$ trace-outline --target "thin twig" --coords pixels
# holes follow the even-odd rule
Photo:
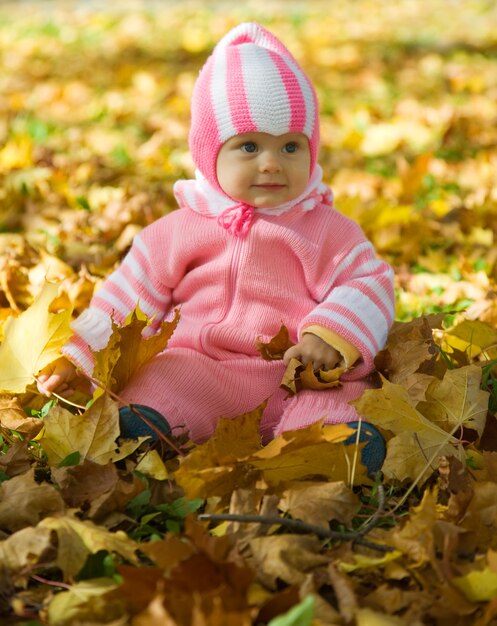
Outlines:
[[[378,507],[371,519],[363,527],[356,531],[336,531],[298,520],[290,518],[284,518],[277,516],[268,516],[253,514],[199,514],[198,519],[208,521],[234,521],[244,523],[256,523],[268,525],[279,525],[299,533],[310,533],[315,535],[321,539],[334,539],[356,543],[381,552],[390,552],[394,550],[390,546],[382,545],[367,541],[363,538],[365,534],[372,530],[379,522],[382,513],[384,509],[385,499],[383,486],[378,485]]]
[[[32,574],[30,577],[38,582],[51,586],[52,586],[69,590],[71,589],[71,585],[61,582],[52,581],[44,578],[38,575],[36,575]]]

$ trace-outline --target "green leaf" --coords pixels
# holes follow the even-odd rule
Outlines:
[[[58,465],[57,467],[61,468],[62,467],[67,467],[74,466],[79,464],[81,460],[81,455],[79,451],[74,451],[76,452],[71,453],[64,458]]]

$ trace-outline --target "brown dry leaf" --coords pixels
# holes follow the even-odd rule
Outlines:
[[[387,456],[382,469],[386,477],[400,480],[409,479],[414,480],[419,477],[423,480],[427,478],[436,465],[440,456],[450,456],[454,454],[463,458],[464,453],[458,446],[458,441],[448,433],[426,418],[412,406],[408,393],[401,385],[397,385],[383,379],[383,387],[379,389],[367,390],[360,399],[352,403],[360,414],[375,425],[387,430],[391,430],[396,436],[387,441]]]
[[[473,489],[473,496],[459,525],[461,528],[471,531],[471,536],[475,544],[485,549],[494,545],[494,541],[497,525],[497,483],[488,482],[475,482]]]
[[[337,520],[345,524],[349,524],[357,512],[359,505],[358,496],[343,482],[297,482],[287,484],[279,503],[279,508],[293,517],[308,523],[313,524],[327,528],[330,520]]]
[[[182,540],[194,549],[188,552],[176,541],[167,539],[163,542],[157,558],[161,560],[166,558],[168,551],[174,561],[166,565],[167,574],[163,575],[162,570],[150,567],[139,569],[127,567],[118,568],[123,578],[123,585],[112,595],[122,597],[130,614],[138,614],[146,609],[157,593],[164,594],[164,604],[172,617],[179,624],[194,624],[196,619],[205,618],[207,624],[251,624],[246,618],[252,614],[247,602],[248,590],[254,579],[254,572],[245,565],[233,550],[233,543],[230,537],[217,538],[208,535],[202,526],[191,519],[187,518],[185,535]]]
[[[354,618],[357,612],[359,606],[355,591],[354,591],[352,579],[346,574],[339,572],[333,563],[329,563],[327,570],[331,584],[335,592],[337,599],[340,615],[342,616],[346,623],[350,623]]]
[[[440,490],[450,493],[444,517],[448,520],[457,523],[462,519],[473,496],[473,487],[474,481],[470,476],[465,466],[459,460],[453,457],[442,457],[439,462]]]
[[[335,388],[340,386],[340,376],[348,370],[339,366],[331,370],[320,370],[316,373],[311,362],[305,366],[298,360],[292,357],[286,369],[280,386],[288,392],[291,397],[303,389],[320,390]]]
[[[48,528],[32,527],[27,527],[16,532],[3,541],[0,541],[0,562],[3,568],[13,574],[19,574],[23,569],[29,571],[30,568],[40,562],[51,562],[55,555],[55,546],[52,541],[52,533]]]
[[[155,596],[147,607],[133,618],[131,622],[131,626],[178,626],[178,622],[172,618],[170,614],[165,607],[165,599],[164,595],[159,593]]]
[[[434,530],[437,519],[437,494],[436,490],[426,489],[423,495],[421,503],[417,506],[412,508],[408,518],[401,528],[396,528],[390,531],[389,535],[392,545],[408,557],[416,567],[435,561],[435,553]]]
[[[228,513],[238,515],[258,515],[263,516],[278,517],[280,513],[278,506],[279,497],[275,494],[270,494],[264,495],[264,490],[258,487],[247,489],[236,489],[232,494],[229,505]],[[232,521],[228,524],[226,532],[230,534],[236,534],[238,549],[243,552],[243,546],[251,539],[258,536],[267,534],[267,525],[255,522],[251,523],[245,523]]]
[[[165,571],[168,571],[176,567],[180,562],[189,558],[196,553],[195,547],[189,542],[175,535],[168,534],[164,539],[157,541],[149,542],[140,544],[140,550],[149,556],[156,565]]]
[[[34,469],[26,473],[0,483],[0,528],[14,532],[28,526],[34,526],[46,516],[63,513],[66,507],[58,490],[48,483],[38,484],[35,480],[35,474]]]
[[[124,442],[118,447],[115,442],[119,434],[118,415],[118,406],[108,395],[100,396],[82,415],[75,415],[59,406],[52,407],[44,419],[45,427],[38,440],[47,455],[49,464],[55,466],[75,451],[79,452],[82,460],[87,459],[101,465],[117,461],[129,455],[143,442],[144,438]]]
[[[143,482],[134,474],[119,472],[113,463],[102,465],[86,460],[81,465],[58,468],[52,468],[52,476],[66,504],[72,508],[80,508],[84,510],[86,516],[94,521],[102,521],[106,516],[116,512],[124,512],[128,502],[145,488]]]
[[[447,424],[447,430],[453,431],[462,427],[476,430],[479,436],[483,433],[488,409],[489,393],[480,389],[482,373],[481,368],[475,365],[468,366],[446,371],[442,381],[434,379],[426,393],[427,401],[422,410],[425,415],[429,415],[429,410],[431,405],[442,411]]]
[[[284,353],[295,344],[290,340],[288,330],[286,326],[283,324],[277,334],[266,343],[263,342],[259,336],[256,341],[256,348],[260,353],[263,359],[268,360],[279,360],[283,359]]]
[[[119,554],[132,563],[138,564],[136,553],[138,545],[122,531],[111,533],[104,528],[96,525],[89,521],[83,521],[73,517],[62,516],[58,517],[47,517],[40,522],[38,528],[45,528],[57,532],[58,546],[56,562],[58,567],[62,570],[65,580],[75,575],[80,571],[89,555],[94,554],[101,550],[105,550]]]
[[[394,616],[383,613],[380,613],[367,608],[359,609],[356,614],[356,626],[405,626],[405,620]]]
[[[175,481],[184,489],[187,496],[191,499],[199,497],[203,498],[218,496],[227,504],[234,489],[252,486],[259,476],[259,472],[254,471],[251,467],[244,462],[249,456],[261,448],[259,426],[265,404],[253,411],[233,419],[221,419],[216,428],[214,435],[205,443],[194,447],[188,455],[180,459],[180,468],[174,473]]]
[[[328,557],[320,554],[321,542],[315,537],[310,536],[290,535],[283,534],[263,537],[256,537],[249,542],[250,554],[249,562],[257,573],[257,577],[260,582],[270,589],[276,589],[276,580],[280,579],[288,584],[300,584],[304,582],[307,574],[315,569],[328,563]]]
[[[323,426],[321,422],[317,422],[305,428],[299,430],[286,432],[274,439],[266,446],[247,460],[250,464],[261,471],[266,483],[273,486],[292,480],[322,476],[331,480],[349,482],[351,477],[351,469],[353,465],[356,446],[352,445],[345,446],[342,442],[346,440],[352,433],[352,429],[345,424]],[[365,467],[358,461],[354,478],[354,484],[369,484]]]
[[[179,309],[175,311],[175,315],[172,321],[162,322],[159,331],[149,338],[143,338],[142,333],[151,321],[137,308],[130,315],[122,327],[113,324],[113,331],[107,347],[94,354],[95,362],[94,377],[102,383],[104,387],[108,388],[117,393],[123,388],[135,372],[158,353],[164,350],[180,319]]]
[[[410,322],[395,322],[389,334],[387,345],[384,350],[377,355],[375,362],[378,369],[393,383],[403,383],[413,374],[419,371],[420,367],[432,361],[438,352],[438,348],[435,343],[432,334],[432,328],[440,326],[442,316],[428,316],[414,319]]]
[[[429,374],[419,373],[417,372],[409,375],[402,381],[402,386],[406,389],[411,403],[414,407],[418,403],[426,400],[426,393],[428,388],[435,378]]]
[[[0,454],[0,470],[4,472],[7,476],[11,477],[23,474],[29,470],[32,464],[33,460],[29,452],[27,440],[17,440],[19,441],[14,441],[5,454]]]
[[[14,430],[26,436],[27,439],[33,439],[43,427],[43,423],[41,419],[27,417],[17,398],[4,396],[0,398],[0,427],[7,429]]]

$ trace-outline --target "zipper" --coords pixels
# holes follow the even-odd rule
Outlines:
[[[202,350],[207,353],[205,347],[205,342],[208,338],[211,330],[226,319],[232,307],[233,298],[232,297],[236,289],[236,283],[238,276],[240,265],[240,260],[243,243],[243,239],[239,237],[234,237],[235,241],[232,250],[231,258],[229,264],[229,273],[225,298],[223,309],[219,317],[216,321],[211,322],[205,326],[201,334],[200,343]]]

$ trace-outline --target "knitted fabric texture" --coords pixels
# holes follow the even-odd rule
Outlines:
[[[290,52],[274,35],[256,23],[242,23],[226,34],[218,43],[202,69],[196,82],[192,97],[189,143],[192,157],[196,166],[212,186],[221,191],[216,174],[216,162],[219,151],[224,142],[238,134],[253,132],[262,132],[278,135],[290,132],[303,133],[309,140],[311,155],[310,175],[312,174],[316,161],[319,142],[319,127],[317,98],[312,84]]]
[[[211,435],[220,416],[231,417],[250,411],[277,392],[285,369],[282,361],[264,361],[257,352],[255,338],[268,342],[284,322],[294,343],[307,327],[318,325],[335,333],[357,348],[362,358],[342,379],[343,388],[320,392],[300,392],[294,399],[286,401],[277,394],[264,414],[268,422],[266,432],[278,433],[300,427],[324,417],[327,423],[359,419],[348,401],[361,394],[360,379],[374,368],[374,356],[384,346],[394,313],[393,271],[379,259],[357,224],[321,202],[311,210],[304,210],[305,201],[280,215],[262,214],[257,211],[247,238],[232,237],[212,219],[186,206],[157,220],[136,236],[129,254],[94,296],[88,309],[72,324],[75,335],[62,351],[85,371],[92,374],[93,362],[88,346],[95,351],[104,348],[112,331],[111,317],[120,327],[137,304],[152,322],[143,334],[150,337],[177,306],[181,307],[181,320],[163,353],[151,360],[119,395],[128,402],[149,405],[165,416],[172,428],[185,424],[197,442]]]

